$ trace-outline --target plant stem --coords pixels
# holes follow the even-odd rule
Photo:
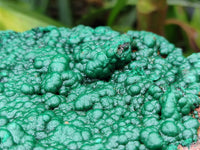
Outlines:
[[[165,0],[138,0],[137,7],[137,17],[138,22],[137,26],[138,30],[145,30],[149,31],[162,35],[164,34],[164,29],[165,21],[167,10],[167,1]]]
[[[59,17],[62,23],[63,23],[68,26],[72,26],[73,24],[72,12],[71,8],[71,4],[70,2],[72,1],[68,0],[58,0],[59,12]]]

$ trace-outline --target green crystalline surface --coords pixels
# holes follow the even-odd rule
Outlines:
[[[54,150],[58,149],[73,150],[105,150],[109,149],[116,150],[175,150],[179,144],[188,146],[193,142],[198,141],[197,130],[199,127],[198,114],[195,110],[200,104],[199,94],[200,90],[200,53],[193,54],[187,58],[182,55],[182,50],[170,43],[164,38],[152,33],[141,31],[129,31],[125,34],[121,34],[107,27],[98,27],[94,29],[86,26],[78,26],[71,29],[67,28],[58,28],[51,26],[46,28],[40,27],[21,33],[10,31],[6,31],[0,32],[0,149],[9,150]]]

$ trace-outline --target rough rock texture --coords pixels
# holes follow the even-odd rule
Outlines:
[[[199,94],[200,88],[200,53],[194,54],[186,58],[182,54],[181,49],[177,48],[162,37],[148,32],[129,31],[123,35],[106,27],[98,27],[94,29],[84,26],[78,26],[71,29],[65,28],[48,27],[44,28],[39,27],[22,33],[18,33],[11,31],[0,32],[0,149],[29,149],[40,150],[47,149],[51,150],[56,149],[65,149],[72,150],[76,149],[89,150],[103,149],[136,150],[173,150],[177,149],[178,145],[188,146],[193,142],[197,141],[197,130],[199,127],[198,117],[198,112],[194,111],[200,104]]]

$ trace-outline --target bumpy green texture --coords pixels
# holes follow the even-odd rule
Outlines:
[[[119,150],[175,150],[179,144],[185,145],[189,145],[197,140],[197,130],[199,127],[198,114],[194,109],[200,105],[199,93],[200,91],[200,53],[194,54],[186,58],[182,54],[181,49],[177,48],[162,37],[148,32],[129,31],[125,34],[121,34],[106,27],[98,27],[94,29],[86,26],[78,26],[71,29],[65,28],[48,27],[44,28],[39,27],[22,33],[18,33],[11,31],[0,32],[0,149],[8,150],[54,150],[58,149],[73,150],[102,150],[106,149]]]

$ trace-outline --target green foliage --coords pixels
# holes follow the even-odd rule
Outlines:
[[[0,0],[0,30],[7,30],[24,31],[30,29],[34,27],[41,26],[55,25],[56,26],[64,26],[60,23],[55,21],[54,20],[47,17],[36,12],[30,11],[25,3],[21,2],[12,2]]]
[[[199,14],[200,8],[200,1],[198,0],[191,0],[193,1],[187,0],[168,0],[167,2],[169,6],[168,9],[167,15],[167,19],[175,19],[178,24],[171,23],[166,26],[165,34],[167,38],[168,39],[172,42],[176,44],[177,46],[182,47],[185,51],[186,55],[190,54],[195,51],[199,51],[200,49],[200,31],[199,33],[200,28],[200,24],[198,16],[200,13]],[[117,16],[116,18],[115,25],[113,26],[116,30],[121,31],[120,26],[127,23],[125,23],[125,21],[117,21],[120,20],[124,20],[120,18],[125,14],[128,18],[128,13],[122,13]],[[137,24],[137,21],[135,17],[136,15],[135,13],[132,18],[133,19],[134,17],[134,20],[128,19],[127,25],[133,29],[136,29],[136,26],[133,26],[133,24]],[[128,0],[124,9],[127,9],[127,12],[131,5],[133,9],[136,4],[137,6],[137,0]],[[105,6],[113,9],[114,11],[115,4],[114,6],[114,1],[107,1],[105,0]],[[119,28],[118,30],[116,27],[116,23]],[[190,10],[189,12],[187,8],[191,9]],[[194,10],[194,13],[191,12]],[[131,24],[128,22],[132,22]],[[127,28],[126,24],[125,26]]]
[[[200,8],[200,1],[198,0],[168,0],[168,4],[172,6],[182,6],[187,7]]]
[[[72,26],[73,25],[72,14],[70,3],[70,0],[58,0],[59,10],[59,15],[60,21],[64,24],[68,26]]]
[[[0,0],[0,29],[3,30],[10,29],[18,31],[23,31],[31,28],[37,26],[57,25],[55,26],[65,25],[71,27],[76,25],[81,24],[87,25],[95,27],[101,25],[107,25],[120,32],[125,32],[130,29],[135,31],[137,28],[137,13],[136,6],[139,0],[87,0],[83,1],[73,0],[59,0],[57,1],[51,0]],[[168,40],[174,43],[185,50],[184,52],[188,54],[194,51],[199,51],[200,49],[200,5],[200,0],[167,0],[168,6],[167,19],[174,19],[179,22],[180,21],[182,22],[178,24],[171,23],[166,25],[165,30],[165,35]],[[46,17],[43,16],[48,15],[57,19],[60,23],[54,21]],[[52,12],[52,7],[54,8]],[[77,17],[77,13],[79,14]]]
[[[191,26],[195,28],[197,32],[197,34],[196,37],[197,35],[196,42],[198,45],[199,48],[200,46],[200,9],[198,9],[196,8],[193,15],[191,22]]]
[[[125,7],[127,0],[117,0],[115,5],[111,11],[109,16],[108,19],[108,24],[107,22],[108,26],[112,26],[114,21],[115,20],[117,16],[124,7]]]

